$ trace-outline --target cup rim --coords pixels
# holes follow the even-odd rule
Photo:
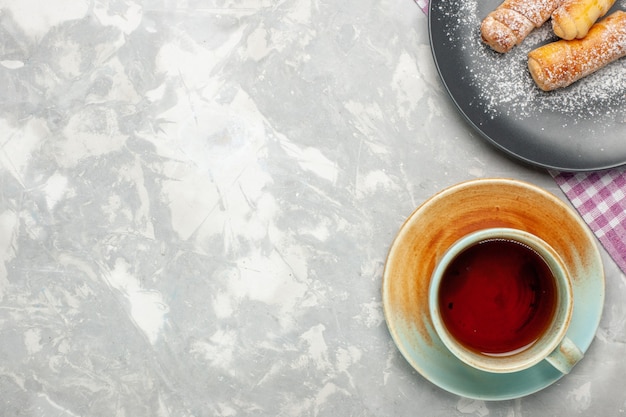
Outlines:
[[[543,360],[558,347],[566,335],[573,311],[573,293],[571,281],[568,270],[560,256],[549,244],[539,237],[529,232],[518,229],[502,227],[484,229],[467,234],[458,240],[447,249],[436,263],[430,280],[428,298],[431,321],[435,332],[449,351],[460,360],[477,369],[493,373],[510,373],[520,371],[532,367]],[[504,357],[484,355],[466,348],[454,340],[447,330],[441,318],[438,300],[438,291],[443,272],[451,261],[465,249],[478,242],[496,239],[513,240],[528,246],[539,254],[549,266],[556,281],[560,307],[555,313],[549,337],[542,336],[542,343],[519,352]],[[554,321],[560,321],[555,326]]]

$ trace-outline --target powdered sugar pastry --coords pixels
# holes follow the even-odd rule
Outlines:
[[[571,124],[581,119],[600,118],[622,119],[625,123],[626,113],[623,107],[626,103],[626,58],[609,65],[566,88],[546,93],[537,88],[529,73],[527,66],[527,54],[534,48],[557,39],[553,33],[550,22],[531,32],[523,42],[505,54],[496,53],[481,41],[479,29],[481,20],[491,11],[486,3],[475,0],[453,0],[439,3],[440,12],[449,18],[446,34],[452,47],[463,48],[466,59],[466,78],[464,82],[478,93],[471,105],[480,107],[491,117],[505,116],[523,120],[544,112],[557,112],[566,116]],[[614,7],[626,9],[626,0],[619,0]]]

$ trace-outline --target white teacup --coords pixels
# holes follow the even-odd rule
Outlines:
[[[492,228],[478,231],[465,236],[451,246],[438,261],[432,276],[429,291],[429,309],[434,328],[442,342],[458,359],[475,368],[491,373],[509,373],[524,370],[546,360],[565,375],[583,356],[582,352],[566,335],[573,311],[572,287],[567,269],[557,252],[539,237],[525,231],[508,228]]]

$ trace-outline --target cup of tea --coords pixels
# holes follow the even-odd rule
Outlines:
[[[558,253],[542,239],[525,231],[509,228],[490,228],[468,234],[452,245],[442,256],[435,267],[429,287],[429,309],[434,329],[443,343],[453,355],[470,366],[490,373],[509,373],[524,370],[544,360],[566,375],[582,357],[582,352],[566,335],[573,311],[572,287],[568,271]]]

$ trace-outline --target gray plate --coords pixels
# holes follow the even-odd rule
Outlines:
[[[527,52],[554,39],[549,22],[535,31],[522,43],[506,54],[495,53],[480,40],[479,26],[483,18],[500,4],[500,0],[430,0],[429,29],[432,53],[443,83],[460,112],[480,135],[505,152],[528,163],[562,171],[584,171],[604,169],[626,164],[626,58],[619,60],[566,88],[551,92],[543,92],[536,87],[527,69]],[[626,0],[618,0],[613,9],[626,9]]]

